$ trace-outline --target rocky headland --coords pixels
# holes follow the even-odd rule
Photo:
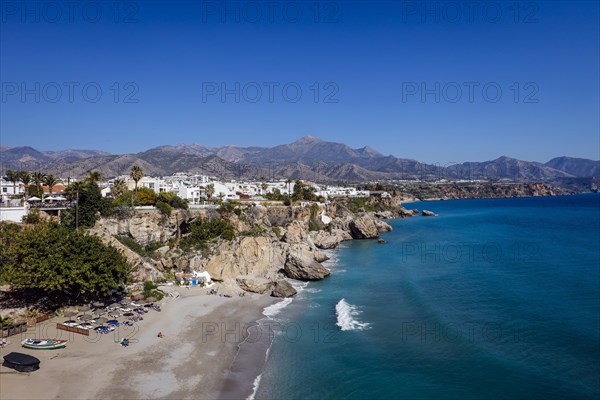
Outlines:
[[[237,204],[233,207],[178,210],[167,216],[156,210],[137,210],[126,218],[101,218],[90,232],[116,248],[126,256],[134,271],[134,280],[138,286],[145,281],[161,281],[168,277],[173,277],[175,272],[207,271],[213,280],[219,282],[222,293],[233,295],[249,292],[282,297],[293,296],[297,292],[285,279],[289,278],[304,281],[312,281],[326,278],[331,272],[321,264],[329,258],[323,250],[335,249],[342,241],[353,240],[377,239],[381,233],[393,229],[384,219],[406,217],[419,214],[419,210],[406,210],[398,203],[377,201],[370,203],[369,212],[362,209],[351,211],[342,201],[325,204],[313,203],[306,206],[266,206]],[[235,236],[228,240],[221,238],[206,241],[198,248],[190,248],[182,245],[190,234],[190,227],[196,221],[209,221],[214,219],[224,219],[234,228]],[[156,249],[149,254],[136,251],[124,241],[124,237],[135,241],[140,247],[151,245]]]

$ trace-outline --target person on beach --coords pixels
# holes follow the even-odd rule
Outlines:
[[[165,336],[161,333],[163,332],[159,332],[157,336],[157,337],[162,338]]]

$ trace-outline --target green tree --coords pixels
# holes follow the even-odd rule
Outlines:
[[[100,171],[94,170],[95,171],[90,171],[88,177],[86,178],[86,182],[87,181],[98,184],[96,183],[100,182],[105,180],[104,179]]]
[[[93,227],[98,218],[98,213],[103,213],[106,204],[103,200],[99,187],[95,182],[87,181],[79,181],[71,184],[65,189],[68,198],[76,202],[76,207],[64,211],[61,215],[61,220],[66,226],[73,227],[83,226],[84,227]]]
[[[215,189],[214,184],[211,183],[211,184],[206,185],[205,190],[206,195],[209,200],[211,200],[212,196],[214,195]]]
[[[45,176],[43,183],[48,187],[49,195],[52,195],[54,186],[55,186],[62,181],[61,180],[51,174]]]
[[[141,206],[151,206],[155,205],[157,200],[157,196],[153,189],[146,188],[139,188],[135,193],[135,204]]]
[[[31,174],[28,173],[30,172],[24,171],[20,171],[19,174],[19,180],[23,183],[25,192],[25,199],[27,199],[29,195],[29,186],[32,180]]]
[[[112,192],[114,198],[117,198],[121,196],[126,193],[128,189],[126,183],[123,179],[115,179],[112,186],[111,187],[111,194]]]
[[[4,238],[7,232],[15,234],[9,230],[0,229],[0,243],[4,243],[5,256],[3,264],[2,277],[11,284],[13,289],[30,291],[40,297],[45,296],[56,302],[76,302],[84,298],[109,297],[113,290],[122,288],[131,281],[131,269],[126,260],[115,248],[104,245],[98,237],[87,235],[81,232],[72,230],[57,224],[42,224],[32,228],[22,228],[14,237]]]
[[[161,201],[157,201],[156,206],[157,209],[163,214],[167,216],[171,215],[172,209],[172,208],[168,203]]]
[[[232,240],[236,235],[235,230],[229,221],[222,218],[216,218],[212,219],[198,219],[192,222],[189,226],[189,235],[184,238],[182,245],[185,247],[197,247],[208,241],[215,240],[219,238],[226,240]]]
[[[162,202],[167,204],[173,208],[180,209],[188,209],[188,202],[184,199],[180,198],[176,193],[168,192],[162,192],[158,194],[157,202]]]
[[[42,184],[43,183],[46,176],[44,173],[38,171],[31,174],[31,178],[36,187],[39,189],[41,188]]]
[[[130,175],[131,179],[133,179],[135,183],[135,189],[137,192],[138,186],[138,182],[144,177],[144,173],[142,168],[136,165],[135,165],[131,167]]]
[[[304,200],[309,201],[316,201],[317,199],[314,188],[305,186],[299,179],[295,183],[293,192],[292,199],[298,201]]]

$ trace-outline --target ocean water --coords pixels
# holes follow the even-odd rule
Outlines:
[[[562,197],[424,202],[406,206],[435,211],[439,217],[416,217],[391,221],[394,231],[383,235],[387,243],[379,244],[374,241],[355,241],[344,243],[328,265],[333,273],[328,279],[308,284],[283,311],[273,317],[274,338],[254,399],[433,399],[569,399],[596,398],[600,393],[600,194]]]

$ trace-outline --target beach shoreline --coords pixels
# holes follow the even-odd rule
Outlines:
[[[207,295],[205,289],[195,288],[191,290],[179,290],[180,298],[167,302],[160,313],[152,311],[145,315],[145,320],[131,330],[97,337],[93,334],[85,339],[82,335],[69,334],[67,347],[61,350],[45,351],[23,349],[19,342],[26,338],[42,337],[57,338],[56,323],[63,319],[52,319],[31,329],[26,334],[10,337],[8,346],[0,350],[0,357],[14,351],[32,355],[40,359],[40,370],[30,373],[18,373],[4,366],[0,367],[0,399],[48,399],[67,398],[71,399],[116,398],[138,399],[147,398],[208,399],[221,397],[230,369],[239,351],[240,345],[248,336],[250,327],[264,318],[263,309],[282,300],[266,296],[248,294],[244,297],[234,298]],[[254,377],[236,381],[239,387],[248,387],[251,393]],[[131,345],[125,348],[117,343],[122,336],[130,338]],[[164,338],[157,338],[157,332],[163,332]],[[61,331],[63,340],[68,335]]]

